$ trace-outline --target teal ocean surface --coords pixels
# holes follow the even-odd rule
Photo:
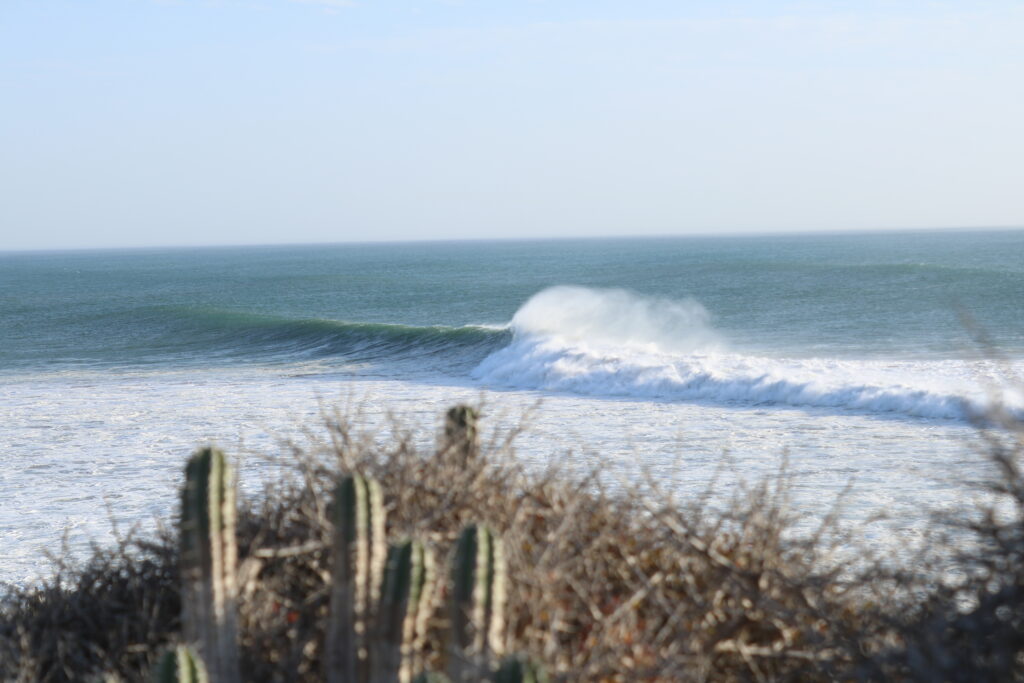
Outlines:
[[[0,367],[5,371],[168,364],[216,365],[243,362],[283,362],[312,356],[371,362],[383,373],[392,361],[431,358],[437,368],[461,368],[509,342],[513,317],[532,296],[550,287],[567,284],[596,290],[625,289],[646,300],[695,301],[707,312],[700,324],[712,328],[732,351],[779,356],[923,359],[959,358],[972,353],[956,311],[967,310],[1003,351],[1019,355],[1024,349],[1024,232],[936,232],[870,235],[519,242],[466,242],[0,254]],[[579,313],[580,301],[551,299],[548,314]],[[632,321],[607,319],[609,329]]]
[[[53,548],[66,528],[74,544],[106,534],[104,502],[127,524],[170,512],[181,458],[197,443],[213,439],[232,449],[272,447],[272,437],[314,421],[323,403],[359,400],[368,429],[393,410],[418,423],[428,443],[436,414],[453,400],[483,400],[497,423],[544,401],[520,450],[539,463],[555,457],[587,463],[597,458],[627,479],[642,468],[659,470],[682,490],[701,485],[727,450],[739,478],[770,471],[788,451],[813,515],[822,491],[838,491],[855,478],[853,518],[881,508],[908,511],[887,535],[913,534],[912,509],[950,503],[951,489],[934,475],[975,476],[980,465],[967,446],[973,432],[968,420],[998,393],[1011,410],[1024,415],[1024,401],[1011,376],[1024,366],[1024,230],[808,236],[419,243],[0,254],[0,493],[9,502],[0,516],[0,540],[13,552],[0,562],[0,579],[23,580],[37,572],[40,547]]]

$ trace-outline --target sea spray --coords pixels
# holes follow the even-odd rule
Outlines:
[[[532,337],[551,337],[570,344],[580,343],[595,346],[681,353],[718,347],[721,342],[719,335],[711,328],[709,312],[696,300],[647,297],[622,289],[599,289],[574,286],[557,286],[548,288],[534,295],[516,313],[511,324],[516,340]]]

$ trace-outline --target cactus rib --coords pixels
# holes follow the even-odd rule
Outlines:
[[[379,622],[373,664],[373,681],[396,681],[410,683],[414,672],[422,667],[422,653],[426,639],[427,623],[433,608],[435,573],[432,554],[422,543],[410,540],[389,549],[378,615]]]
[[[385,532],[385,516],[379,484],[373,480],[349,475],[336,486],[332,514],[334,525],[334,545],[332,586],[326,650],[326,676],[329,683],[369,681],[370,640],[386,555]]]
[[[506,572],[502,540],[484,526],[468,526],[461,534],[457,544],[453,565],[453,592],[451,604],[451,630],[449,639],[448,666],[449,675],[455,682],[469,677],[479,678],[491,656],[500,656],[503,650],[504,612],[506,597]]]
[[[196,643],[211,676],[215,681],[231,683],[239,680],[237,638],[237,587],[236,582],[237,560],[237,544],[235,532],[235,485],[233,469],[219,449],[205,448],[192,455],[186,466],[186,483],[182,493],[181,528],[183,590],[182,595],[183,628],[185,639]]]
[[[206,669],[201,658],[188,646],[180,645],[165,652],[158,661],[153,673],[152,680],[156,683],[208,683],[208,677]]]

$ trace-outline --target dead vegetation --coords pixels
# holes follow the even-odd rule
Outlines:
[[[385,493],[390,538],[417,535],[445,555],[464,523],[483,522],[504,535],[509,563],[508,650],[531,652],[559,681],[1024,680],[1024,479],[1019,468],[1023,434],[1013,421],[983,431],[996,474],[987,486],[1001,498],[1002,510],[970,509],[936,526],[936,543],[909,565],[860,560],[856,566],[836,560],[835,550],[851,543],[831,518],[814,534],[794,534],[785,473],[738,493],[725,508],[710,508],[703,499],[675,502],[650,482],[634,489],[604,490],[600,476],[524,468],[514,455],[514,431],[477,449],[473,433],[441,441],[449,446],[424,454],[398,425],[386,445],[355,432],[352,422],[334,413],[320,445],[286,446],[275,461],[292,473],[240,507],[240,642],[244,679],[256,681],[319,680],[330,581],[327,494],[341,471],[377,478]],[[12,590],[0,611],[0,679],[32,681],[82,680],[107,673],[132,681],[145,678],[160,650],[180,636],[176,537],[170,533],[143,540],[128,537],[116,548],[100,549],[80,568],[63,567],[43,585]]]

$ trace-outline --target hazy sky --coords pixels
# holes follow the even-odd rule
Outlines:
[[[769,2],[604,0],[364,0],[0,0],[0,249],[492,237],[562,236],[1024,225],[1024,2]]]

